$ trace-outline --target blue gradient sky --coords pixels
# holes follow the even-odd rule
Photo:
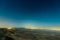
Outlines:
[[[25,24],[31,24],[37,26],[39,25],[40,27],[41,25],[50,27],[51,26],[60,26],[60,0],[0,0],[0,18],[1,22],[0,25],[2,22],[2,20],[6,22],[7,20],[10,24],[11,21],[11,24],[15,25],[13,26],[17,26],[20,25],[18,26],[22,25],[23,26]]]

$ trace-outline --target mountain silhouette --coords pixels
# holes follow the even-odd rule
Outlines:
[[[57,31],[44,30],[39,30],[35,29],[37,30],[33,29],[29,29],[21,28],[16,28],[13,30],[14,29],[1,28],[0,29],[0,40],[60,40],[60,30],[59,32]]]

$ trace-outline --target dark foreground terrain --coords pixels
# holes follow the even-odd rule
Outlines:
[[[60,32],[59,31],[55,31],[45,30],[33,30],[21,28],[17,28],[13,30],[13,29],[0,28],[0,40],[60,40]]]

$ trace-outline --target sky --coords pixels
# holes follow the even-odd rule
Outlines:
[[[16,27],[20,27],[29,25],[33,25],[37,27],[43,26],[44,27],[59,27],[60,25],[60,0],[0,0],[0,25],[7,26],[5,25],[10,25],[11,26],[12,25]]]

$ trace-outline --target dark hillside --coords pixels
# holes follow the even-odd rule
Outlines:
[[[50,31],[40,30],[34,30],[21,28],[17,28],[13,30],[13,29],[0,28],[0,40],[60,40],[60,33],[56,31],[55,33],[55,31],[51,32],[52,31],[48,32]]]

